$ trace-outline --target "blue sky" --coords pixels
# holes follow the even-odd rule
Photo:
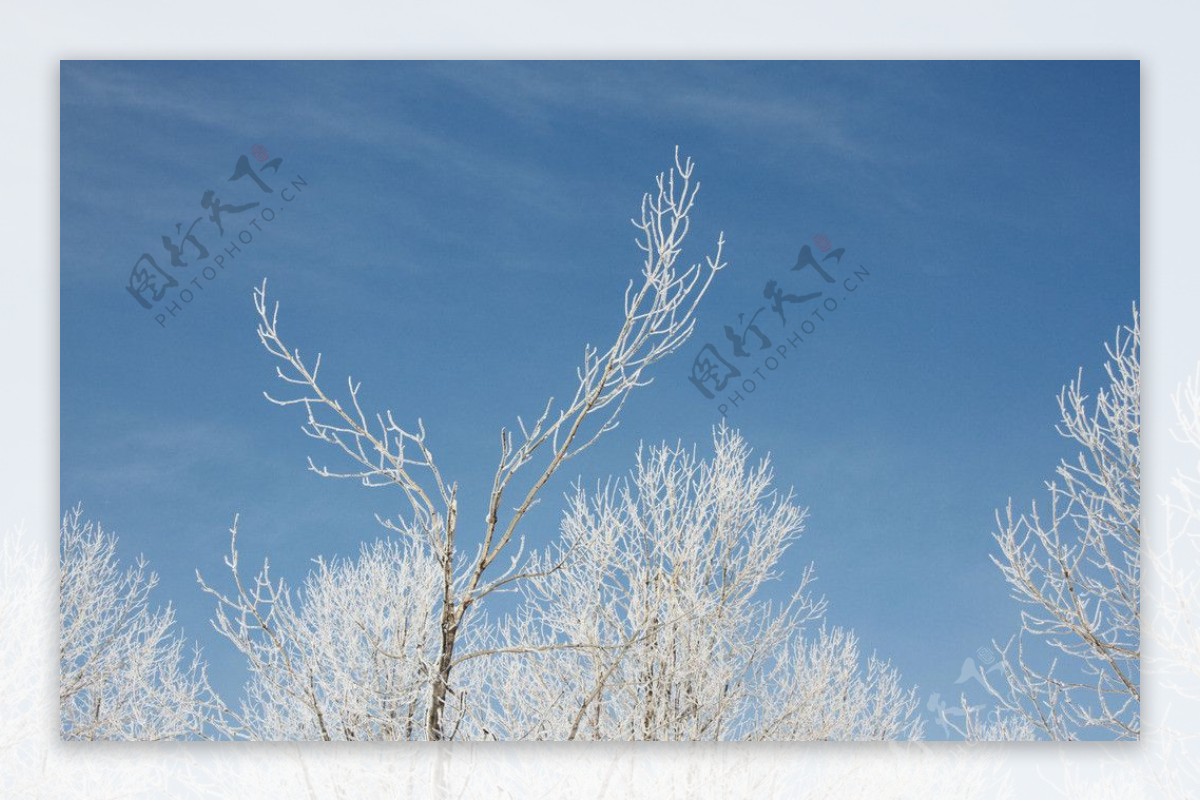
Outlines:
[[[569,393],[585,342],[604,343],[619,323],[621,292],[640,265],[628,219],[677,144],[694,157],[702,185],[688,258],[699,259],[724,229],[728,263],[703,304],[694,340],[655,371],[655,383],[632,398],[620,426],[551,485],[527,532],[535,543],[553,535],[563,490],[627,471],[640,441],[707,442],[720,413],[687,380],[693,357],[709,341],[730,357],[722,328],[760,307],[769,279],[797,292],[820,289],[812,271],[790,272],[799,250],[820,234],[845,251],[838,279],[862,264],[871,274],[728,418],[760,453],[771,452],[779,485],[793,487],[812,517],[788,567],[794,578],[811,559],[833,623],[848,626],[922,691],[954,695],[962,660],[1018,628],[1017,610],[989,559],[993,510],[1010,498],[1025,506],[1069,449],[1054,429],[1057,390],[1080,366],[1097,387],[1106,342],[1139,292],[1139,65],[1131,62],[863,62],[678,63],[63,62],[61,87],[61,497],[118,534],[123,559],[146,555],[186,631],[205,647],[218,688],[233,695],[242,677],[237,656],[206,625],[212,606],[195,584],[194,570],[220,581],[228,525],[239,512],[244,564],[270,554],[274,571],[296,581],[316,555],[350,554],[381,533],[372,516],[401,511],[398,494],[319,478],[305,471],[305,456],[337,462],[299,432],[299,413],[267,404],[274,366],[256,341],[251,289],[265,277],[281,307],[281,331],[302,351],[323,351],[328,376],[362,378],[364,403],[425,424],[442,470],[463,486],[463,520],[481,519],[500,427],[536,413],[550,394]],[[211,188],[228,204],[258,201],[279,211],[162,327],[154,320],[176,292],[144,310],[125,289],[130,269],[144,251],[169,264],[159,239],[205,214],[200,198]],[[193,230],[215,256],[254,212],[225,214],[225,237],[205,218]],[[281,157],[269,197],[246,179],[226,181],[243,154],[254,169]],[[772,340],[785,331],[767,310],[758,321]],[[300,177],[286,204],[279,191]]]

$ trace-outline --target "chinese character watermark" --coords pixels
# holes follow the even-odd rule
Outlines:
[[[802,246],[795,262],[784,277],[767,280],[760,295],[764,302],[751,310],[740,312],[734,321],[723,325],[725,353],[712,341],[703,343],[693,360],[688,377],[689,381],[706,399],[715,401],[719,414],[726,417],[761,386],[800,346],[870,278],[872,272],[863,265],[851,266],[844,247],[835,247],[827,236],[820,233],[811,239],[819,254],[808,243]]]
[[[212,282],[270,223],[274,222],[285,205],[294,202],[309,184],[299,173],[292,179],[280,179],[281,157],[272,158],[265,147],[256,143],[250,153],[260,166],[256,168],[245,154],[237,158],[232,173],[224,183],[235,185],[219,191],[210,187],[199,194],[199,214],[193,218],[175,223],[173,232],[161,235],[161,251],[146,251],[135,259],[125,286],[126,292],[163,328],[197,298],[195,290],[204,291],[206,282]],[[227,196],[251,191],[251,198]]]

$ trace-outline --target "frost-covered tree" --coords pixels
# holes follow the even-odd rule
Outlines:
[[[1033,729],[1041,736],[1053,739],[1075,739],[1104,732],[1119,739],[1137,739],[1140,729],[1140,333],[1136,306],[1131,325],[1120,328],[1113,343],[1107,345],[1107,384],[1091,398],[1084,392],[1082,372],[1059,394],[1060,433],[1080,448],[1077,456],[1058,465],[1057,479],[1046,483],[1050,503],[1016,515],[1011,504],[997,516],[999,555],[993,558],[1016,599],[1023,604],[1021,633],[1004,650],[1002,679],[992,689],[1000,704],[997,713],[1005,720],[1018,719],[1027,725],[1009,724],[998,729],[976,729],[992,734]]]
[[[491,640],[465,658],[464,673],[487,702],[464,723],[478,737],[566,740],[874,740],[919,738],[916,692],[902,688],[896,670],[872,656],[863,667],[853,633],[820,626],[814,634],[805,627],[823,617],[825,601],[811,597],[812,566],[801,569],[788,590],[772,598],[785,554],[802,532],[806,512],[774,489],[767,459],[752,465],[750,449],[739,434],[722,427],[715,432],[713,458],[702,461],[693,450],[663,446],[640,451],[632,476],[593,493],[577,492],[563,520],[561,541],[532,560],[533,577],[521,586],[521,608],[491,627]]]
[[[750,463],[750,450],[740,435],[720,427],[709,461],[679,447],[643,450],[631,477],[595,493],[576,492],[562,520],[560,540],[525,561],[517,608],[492,619],[474,618],[460,637],[444,719],[446,739],[841,740],[911,739],[921,736],[915,692],[902,688],[897,672],[880,659],[861,660],[854,634],[820,624],[826,604],[809,593],[812,566],[800,568],[790,589],[781,586],[784,555],[802,531],[805,511],[773,488],[769,462]],[[420,539],[385,540],[363,547],[357,559],[322,561],[296,590],[271,577],[267,565],[248,587],[240,579],[235,525],[228,562],[235,588],[229,595],[204,585],[219,601],[216,627],[248,657],[251,670],[237,734],[254,739],[388,740],[425,738],[431,678],[439,660],[441,565]]]
[[[203,589],[219,600],[214,625],[246,657],[250,673],[240,710],[230,713],[233,735],[256,740],[408,740],[421,738],[427,716],[430,676],[438,655],[438,602],[442,569],[426,549],[407,541],[383,540],[362,548],[357,559],[318,560],[315,568],[296,592],[284,582],[273,580],[267,563],[248,586],[243,583],[238,565],[237,528],[234,524],[227,562],[235,589],[228,595],[200,580]]]
[[[518,433],[501,429],[499,458],[481,526],[460,524],[457,486],[442,475],[421,422],[405,428],[390,411],[367,414],[351,379],[341,400],[322,382],[320,355],[310,362],[285,343],[264,286],[255,292],[259,341],[278,362],[277,375],[290,392],[272,403],[303,408],[306,435],[332,445],[350,467],[308,466],[317,474],[401,490],[408,509],[380,522],[392,533],[354,558],[322,562],[298,588],[272,578],[267,564],[251,579],[239,567],[236,520],[226,561],[233,587],[225,591],[199,579],[219,603],[214,625],[249,659],[251,675],[237,733],[249,738],[362,739],[617,738],[668,739],[878,739],[919,735],[915,696],[901,690],[895,670],[873,658],[862,667],[853,635],[823,628],[804,638],[804,627],[820,618],[824,606],[806,592],[812,572],[803,572],[792,592],[776,602],[766,596],[782,555],[801,530],[804,513],[787,498],[771,494],[769,467],[747,468],[749,450],[737,435],[720,430],[713,462],[703,462],[679,449],[655,449],[642,459],[633,482],[591,501],[580,492],[564,520],[560,543],[527,555],[520,524],[549,481],[567,462],[616,425],[623,403],[635,388],[650,383],[649,367],[681,347],[693,330],[696,307],[722,263],[719,237],[715,256],[684,269],[676,268],[698,189],[691,162],[676,155],[674,165],[643,198],[637,228],[644,259],[640,277],[625,288],[622,324],[607,348],[586,347],[573,392],[565,403],[550,399],[531,425],[518,418]],[[485,615],[482,602],[499,592],[516,593],[521,605],[512,615]]]
[[[79,506],[63,515],[60,532],[60,707],[61,737],[70,740],[160,740],[208,737],[213,733],[209,725],[218,719],[219,704],[209,687],[198,649],[189,656],[186,639],[176,633],[172,607],[153,609],[149,597],[158,580],[140,557],[135,565],[123,571],[116,556],[116,538],[91,521],[85,521]]]
[[[715,255],[681,270],[675,266],[691,224],[691,216],[699,184],[692,179],[693,163],[676,153],[673,169],[657,177],[655,190],[644,195],[636,225],[644,258],[640,276],[625,287],[622,323],[607,348],[586,346],[574,389],[565,402],[551,398],[530,426],[518,418],[519,433],[501,429],[500,450],[485,516],[480,524],[460,525],[457,484],[445,478],[437,465],[422,423],[401,425],[390,410],[370,415],[358,403],[359,384],[348,379],[347,395],[341,400],[320,378],[321,358],[308,361],[284,342],[278,324],[278,304],[268,305],[265,285],[255,292],[259,337],[266,350],[278,360],[277,375],[289,391],[283,398],[267,397],[281,406],[300,406],[305,412],[305,433],[339,450],[349,468],[328,469],[310,460],[309,467],[322,476],[350,478],[369,486],[399,489],[407,502],[407,512],[380,522],[406,537],[425,559],[434,559],[441,573],[434,608],[439,627],[433,645],[437,656],[421,675],[426,686],[424,733],[431,741],[447,738],[446,708],[455,692],[453,673],[461,655],[459,645],[481,601],[500,588],[518,583],[527,575],[522,553],[521,523],[549,481],[565,463],[617,425],[619,413],[631,391],[650,382],[649,367],[678,349],[693,332],[696,308],[722,263],[723,236],[718,238]],[[252,616],[253,594],[241,593],[230,599],[235,617]]]

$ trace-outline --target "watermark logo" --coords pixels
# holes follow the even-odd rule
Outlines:
[[[935,720],[942,729],[947,738],[962,733],[967,717],[981,712],[989,707],[988,703],[972,705],[965,701],[965,690],[970,681],[975,681],[990,697],[991,689],[986,676],[1003,668],[1003,663],[997,660],[997,656],[991,647],[981,646],[974,655],[964,659],[954,684],[961,687],[958,706],[944,700],[940,692],[931,692],[926,703],[926,709],[935,714]]]
[[[687,379],[706,399],[714,401],[720,414],[727,416],[761,386],[827,319],[826,315],[835,314],[872,275],[864,265],[851,266],[844,247],[835,247],[827,235],[819,234],[802,247],[796,261],[784,277],[767,279],[761,294],[763,301],[752,311],[738,313],[736,320],[724,325],[725,353],[712,342],[704,343],[694,359]],[[801,289],[795,286],[800,283],[809,284]]]
[[[206,282],[213,282],[255,239],[255,234],[265,232],[264,224],[272,224],[286,205],[294,202],[309,184],[299,173],[290,179],[280,174],[283,158],[273,157],[263,145],[257,143],[250,151],[257,168],[244,153],[237,158],[232,173],[221,190],[209,188],[199,194],[200,214],[187,222],[176,222],[173,231],[161,236],[161,250],[143,252],[133,263],[125,288],[142,309],[153,314],[153,320],[162,328],[197,298],[195,290],[204,291]]]

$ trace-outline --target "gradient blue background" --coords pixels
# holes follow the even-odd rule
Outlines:
[[[788,271],[800,247],[822,233],[871,271],[871,279],[730,417],[811,511],[808,530],[794,550],[785,581],[812,560],[834,623],[855,628],[866,650],[890,658],[922,695],[958,696],[962,660],[1018,630],[1018,611],[989,557],[995,507],[1029,504],[1069,447],[1055,432],[1057,391],[1082,366],[1091,387],[1099,386],[1104,344],[1129,317],[1139,280],[1139,65],[1131,62],[470,63],[63,62],[61,139],[61,498],[117,533],[124,560],[144,554],[163,580],[157,598],[174,603],[185,632],[203,644],[217,688],[232,698],[244,677],[238,656],[207,625],[212,605],[195,584],[194,570],[222,582],[228,525],[239,512],[244,565],[269,555],[276,574],[298,581],[315,555],[350,554],[381,533],[372,516],[402,511],[399,493],[321,479],[305,471],[305,456],[335,466],[337,456],[299,433],[300,412],[267,404],[275,367],[256,341],[251,289],[267,276],[289,344],[325,355],[326,380],[361,379],[367,408],[391,407],[403,423],[423,418],[443,472],[463,486],[464,537],[483,516],[500,427],[537,414],[548,395],[569,393],[585,341],[606,345],[620,320],[621,292],[640,264],[628,218],[677,143],[695,158],[702,185],[688,258],[700,259],[724,229],[729,263],[704,302],[695,338],[628,404],[621,426],[554,481],[526,528],[535,544],[554,535],[563,490],[626,471],[641,440],[707,444],[718,411],[686,381],[692,358],[704,341],[723,346],[722,326],[758,306],[767,279],[797,288],[814,284]],[[164,328],[123,289],[131,265],[179,223],[198,217],[203,190],[259,200],[253,186],[224,184],[236,159],[257,143],[283,159],[279,179],[302,175],[309,185]]]

